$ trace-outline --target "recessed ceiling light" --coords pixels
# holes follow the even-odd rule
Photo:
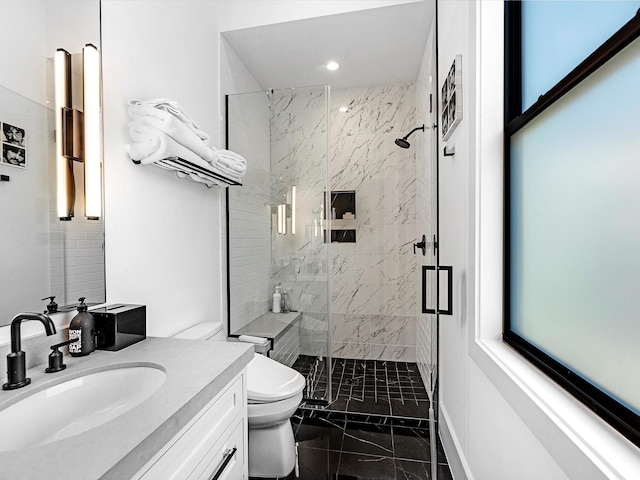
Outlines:
[[[327,63],[326,68],[331,71],[334,71],[340,68],[340,66],[337,62],[333,61],[329,61],[331,62]]]
[[[342,112],[346,112],[348,111],[348,107],[344,106],[340,106],[342,107],[339,107],[339,111]]]

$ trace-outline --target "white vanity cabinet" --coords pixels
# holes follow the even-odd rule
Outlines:
[[[246,368],[240,373],[184,427],[141,469],[132,478],[138,480],[187,480],[232,480],[248,478],[247,437]]]

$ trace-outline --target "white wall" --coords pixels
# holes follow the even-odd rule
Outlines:
[[[239,114],[229,120],[233,127],[229,135],[230,148],[247,158],[247,173],[242,182],[244,186],[231,188],[229,216],[238,220],[235,232],[230,232],[230,236],[243,239],[239,241],[230,237],[230,243],[238,247],[234,254],[245,258],[233,260],[238,266],[232,274],[236,277],[231,279],[233,285],[231,303],[232,333],[268,310],[270,253],[270,215],[260,216],[261,210],[266,208],[261,194],[269,192],[270,144],[270,113],[266,93],[245,94],[265,91],[244,64],[227,40],[221,35],[220,40],[220,95],[221,115],[220,128],[222,141],[226,134],[225,95],[235,95],[230,104],[230,116],[232,110]],[[227,271],[227,230],[226,219],[223,215],[221,228],[223,273]],[[223,312],[228,312],[227,295],[222,294]],[[228,288],[224,274],[223,292]],[[225,320],[225,330],[229,326]]]
[[[25,2],[16,2],[12,0],[0,0],[0,11],[4,13],[0,38],[4,44],[2,61],[3,65],[0,71],[0,85],[44,105],[45,81],[45,66],[44,62],[46,41],[46,0],[36,0]]]
[[[167,335],[201,321],[224,318],[222,311],[221,211],[223,188],[212,188],[176,177],[174,173],[151,166],[135,166],[124,150],[129,140],[127,130],[127,100],[165,97],[175,100],[210,134],[213,146],[220,146],[219,131],[219,36],[215,24],[217,3],[196,1],[167,2],[104,0],[102,6],[105,159],[104,164],[105,191],[107,297],[109,302],[146,303],[148,335]]]
[[[271,209],[268,200],[270,193],[270,119],[271,115],[268,98],[266,92],[259,92],[229,96],[229,143],[232,150],[244,156],[247,160],[247,173],[242,181],[243,187],[230,187],[229,194],[229,258],[232,266],[229,277],[230,287],[230,297],[231,333],[234,333],[269,310],[271,303],[270,277],[271,259]],[[224,243],[226,243],[226,232],[223,230]]]
[[[441,264],[454,264],[454,317],[441,319],[440,356],[441,381],[440,404],[441,435],[455,478],[496,479],[640,479],[640,454],[638,450],[500,341],[501,323],[502,193],[502,2],[473,2],[451,0],[439,3],[439,82],[440,86],[456,54],[462,54],[464,97],[463,121],[446,144],[456,148],[455,157],[440,157],[440,230]]]
[[[232,1],[221,1],[219,11],[220,16],[219,27],[222,32],[230,30],[239,29],[329,15],[407,3],[411,3],[422,0],[307,0],[303,1],[295,0],[234,0]]]

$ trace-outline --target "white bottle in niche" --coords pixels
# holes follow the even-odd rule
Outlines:
[[[280,286],[276,286],[275,291],[273,295],[272,310],[273,313],[280,313],[281,311],[281,301],[282,297],[280,291]]]

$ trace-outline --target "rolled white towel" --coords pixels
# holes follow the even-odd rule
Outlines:
[[[128,108],[128,113],[132,120],[144,119],[149,121],[153,121],[153,125],[170,135],[175,136],[176,140],[180,141],[180,137],[184,137],[184,141],[193,142],[192,137],[197,139],[205,145],[209,145],[210,135],[192,124],[183,122],[180,118],[164,110],[159,109],[144,105],[133,105]]]
[[[170,161],[170,157],[179,157],[207,171],[212,171],[239,183],[241,178],[236,174],[224,171],[216,167],[159,130],[148,127],[143,131],[131,129],[129,133],[134,143],[126,145],[126,149],[132,160],[145,164],[153,163],[164,168],[175,170],[180,169],[182,173],[181,178],[187,176],[210,186],[214,184],[227,185],[223,182],[219,182],[201,174],[196,171],[187,167],[178,167]]]
[[[135,117],[132,114],[133,121],[129,123],[129,129],[140,132],[158,130],[211,163],[214,161],[213,152],[209,146],[203,142],[201,138],[184,124],[168,113],[157,110],[159,115],[146,115]]]
[[[179,157],[195,163],[204,161],[200,156],[173,139],[160,130],[150,127],[140,129],[138,125],[129,129],[130,138],[133,142],[125,147],[132,159],[143,164],[155,163],[168,157]]]
[[[265,346],[269,344],[269,340],[266,338],[254,336],[246,335],[239,335],[237,339],[241,342],[248,343],[252,343],[256,345]]]
[[[214,157],[215,159],[213,163],[218,167],[239,176],[243,176],[246,172],[247,168],[247,162],[245,158],[235,152],[228,150],[217,149],[213,148],[214,152]]]
[[[199,126],[182,108],[176,101],[160,98],[154,98],[156,99],[143,100],[133,99],[128,102],[130,106],[143,107],[151,107],[159,110],[163,110],[173,115],[184,123],[192,127],[197,130],[201,130]]]
[[[129,123],[129,135],[133,142],[125,147],[132,160],[145,164],[154,163],[169,157],[180,157],[206,169],[211,169],[222,175],[239,182],[241,177],[245,174],[247,169],[244,157],[228,150],[221,150],[201,145],[197,152],[178,142],[161,130],[142,120],[142,118]]]
[[[208,187],[212,187],[214,185],[228,186],[220,182],[216,182],[210,179],[202,177],[202,176],[194,172],[190,172],[176,171],[176,176],[180,178],[186,178],[204,184]]]

